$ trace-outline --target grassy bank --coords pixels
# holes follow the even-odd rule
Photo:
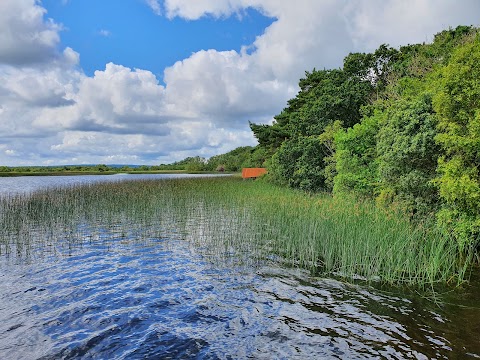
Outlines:
[[[127,181],[44,190],[30,195],[16,195],[0,199],[0,251],[9,256],[35,256],[38,248],[70,246],[104,238],[134,241],[154,237],[166,238],[173,237],[184,239],[209,254],[215,253],[219,258],[234,257],[258,261],[269,259],[307,268],[318,274],[328,274],[351,280],[358,279],[395,284],[420,285],[463,281],[468,260],[460,260],[455,242],[437,232],[426,223],[414,225],[400,215],[379,210],[369,204],[356,202],[350,199],[338,199],[325,195],[310,196],[304,193],[277,187],[261,181],[246,181],[233,177],[221,178]]]

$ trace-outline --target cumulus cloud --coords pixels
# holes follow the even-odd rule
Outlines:
[[[79,86],[79,90],[75,97],[78,121],[91,121],[100,126],[113,129],[119,129],[124,128],[130,124],[133,127],[142,124],[154,123],[158,124],[162,122],[166,114],[164,100],[164,87],[159,85],[155,75],[149,71],[136,69],[132,70],[123,66],[108,63],[104,71],[96,71],[92,78],[84,77]]]
[[[61,27],[52,20],[44,21],[45,10],[36,0],[2,0],[0,3],[0,63],[18,65],[29,64],[48,61],[55,56],[60,39],[59,34]]]
[[[450,27],[455,27],[459,25],[479,25],[480,2],[476,0],[464,0],[460,2],[452,0],[371,0],[373,1],[353,2],[349,3],[344,9],[345,19],[349,33],[353,40],[356,48],[370,50],[377,48],[379,44],[387,43],[394,47],[411,43],[428,42],[432,40],[434,34]]]
[[[276,19],[254,43],[249,45],[255,49],[250,61],[264,68],[271,78],[295,81],[306,71],[314,68],[332,68],[341,66],[343,57],[351,51],[370,51],[385,43],[395,46],[431,40],[435,33],[451,26],[479,24],[480,2],[476,0],[465,0],[460,3],[454,0],[385,0],[359,1],[335,0],[199,0],[195,1],[183,0],[165,0],[164,5],[166,14],[169,18],[178,17],[190,20],[195,20],[208,15],[217,18],[229,16],[246,8],[253,8],[268,16]]]
[[[0,74],[0,99],[3,99],[4,104],[14,103],[30,107],[56,107],[66,105],[72,102],[72,98],[76,90],[74,80],[79,77],[79,73],[65,72],[57,68],[46,69],[41,71],[29,68],[21,69],[10,67],[3,70]]]
[[[248,120],[266,123],[286,105],[286,101],[295,95],[299,78],[314,68],[333,68],[341,66],[343,57],[352,51],[371,51],[383,43],[397,45],[429,40],[433,34],[448,27],[463,24],[479,25],[480,3],[476,0],[464,0],[460,6],[455,0],[383,0],[361,1],[333,0],[170,0],[144,0],[154,13],[171,18],[178,17],[192,21],[203,17],[226,18],[252,8],[275,20],[250,44],[246,44],[241,50],[219,51],[212,49],[201,50],[165,69],[162,85],[156,75],[146,69],[132,69],[112,62],[87,77],[79,67],[79,54],[70,48],[60,49],[59,34],[62,26],[46,18],[46,11],[37,0],[0,0],[0,144],[0,164],[99,163],[155,163],[175,161],[192,155],[211,156],[244,145],[253,145],[255,141],[248,127]]]
[[[245,125],[249,119],[267,116],[278,110],[278,105],[294,95],[296,89],[291,83],[279,80],[266,73],[264,68],[252,61],[252,56],[245,53],[240,54],[234,51],[219,52],[214,50],[196,52],[189,58],[179,62],[166,69],[164,80],[167,85],[166,91],[167,101],[178,109],[182,109],[192,116],[205,116],[225,126]]]

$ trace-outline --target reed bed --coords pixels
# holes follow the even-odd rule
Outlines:
[[[237,178],[210,178],[124,181],[52,188],[29,194],[0,197],[0,251],[3,256],[19,259],[35,258],[49,252],[44,249],[54,249],[57,254],[67,249],[96,241],[143,241],[156,238],[188,241],[199,251],[223,260],[227,259],[241,262],[276,261],[307,268],[316,274],[335,276],[350,280],[376,281],[391,284],[423,285],[463,280],[469,261],[459,256],[456,243],[426,223],[413,225],[399,214],[382,211],[367,203],[360,203],[350,199],[339,199],[326,195],[311,195],[278,187],[261,181],[243,181]]]

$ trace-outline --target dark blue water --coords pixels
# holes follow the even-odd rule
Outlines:
[[[76,248],[62,249],[28,263],[0,257],[0,358],[5,359],[240,359],[306,359],[335,358],[342,359],[367,358],[414,359],[479,357],[480,310],[456,305],[436,305],[433,301],[416,296],[387,293],[365,286],[343,284],[339,281],[312,277],[304,271],[267,263],[245,266],[226,261],[218,262],[214,255],[197,253],[195,247],[180,239],[167,239],[94,241]]]
[[[354,285],[335,280],[314,277],[304,270],[292,268],[270,259],[248,263],[248,254],[233,254],[229,257],[221,256],[209,247],[202,248],[194,241],[176,231],[174,224],[161,237],[120,237],[111,232],[87,235],[82,243],[58,242],[31,249],[28,255],[16,256],[15,252],[0,254],[0,359],[298,359],[449,359],[480,358],[480,291],[478,278],[469,286],[446,293],[419,293],[412,289],[382,289],[364,285]]]

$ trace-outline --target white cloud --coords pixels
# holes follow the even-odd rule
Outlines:
[[[181,0],[165,0],[164,4],[167,16],[170,18],[177,16],[191,20],[195,20],[206,15],[210,15],[215,17],[228,16],[244,7],[248,7],[249,5],[247,1],[212,0],[199,0],[195,1]]]
[[[383,43],[387,43],[393,46],[397,46],[415,43],[430,42],[434,34],[450,27],[454,28],[459,25],[479,25],[480,13],[480,2],[476,0],[464,0],[460,1],[450,0],[373,0],[360,2],[351,2],[343,10],[349,33],[358,49],[373,50]]]
[[[87,77],[78,67],[80,55],[70,48],[60,49],[59,38],[60,25],[46,18],[41,3],[33,0],[0,0],[0,135],[0,164],[137,163],[153,163],[168,162],[195,155],[210,156],[230,150],[235,147],[255,143],[246,121],[267,122],[285,106],[287,100],[295,95],[299,79],[307,69],[340,67],[343,57],[351,51],[372,51],[382,43],[397,45],[429,40],[435,32],[460,24],[479,24],[480,4],[477,0],[465,0],[460,4],[453,0],[374,0],[370,1],[324,0],[165,0],[162,7],[159,0],[144,0],[156,14],[164,13],[168,18],[179,17],[193,21],[204,16],[220,18],[242,13],[247,8],[251,7],[276,20],[251,44],[247,44],[241,51],[218,51],[213,49],[199,51],[164,70],[163,86],[152,72],[111,63]]]
[[[370,1],[324,0],[198,0],[165,0],[164,4],[166,15],[171,18],[178,17],[193,20],[206,16],[225,17],[250,7],[276,19],[252,45],[256,50],[250,59],[276,79],[286,79],[291,82],[297,81],[304,71],[314,68],[331,68],[341,66],[343,57],[353,51],[371,51],[383,43],[397,46],[431,40],[436,32],[459,25],[479,25],[480,2],[476,0],[464,0],[460,2],[453,0],[374,0]]]
[[[20,65],[45,62],[50,60],[57,55],[57,47],[60,41],[59,34],[61,27],[52,20],[44,20],[45,10],[36,0],[2,0],[0,3],[0,63],[9,64]]]
[[[6,67],[0,74],[0,98],[7,104],[14,103],[26,107],[56,107],[66,105],[70,103],[76,90],[75,83],[81,76],[78,72],[72,71],[65,71],[61,68],[49,68],[40,70],[29,68],[24,68],[20,69],[11,67]]]
[[[145,0],[147,4],[153,11],[156,15],[161,15],[162,11],[161,12],[161,7],[159,1],[160,0]]]
[[[294,95],[295,88],[291,83],[275,79],[263,67],[256,64],[251,55],[230,51],[220,52],[213,50],[197,52],[189,58],[175,64],[165,70],[166,96],[168,102],[177,108],[187,110],[191,116],[204,116],[226,126],[232,126],[245,125],[249,119],[270,115],[279,110],[278,106]]]
[[[104,71],[96,71],[93,78],[83,78],[75,99],[81,118],[77,120],[86,120],[94,122],[96,125],[114,128],[124,128],[129,125],[136,127],[143,124],[160,123],[165,115],[163,96],[164,96],[164,87],[158,84],[156,77],[149,71],[136,69],[132,70],[122,66],[108,63]]]

